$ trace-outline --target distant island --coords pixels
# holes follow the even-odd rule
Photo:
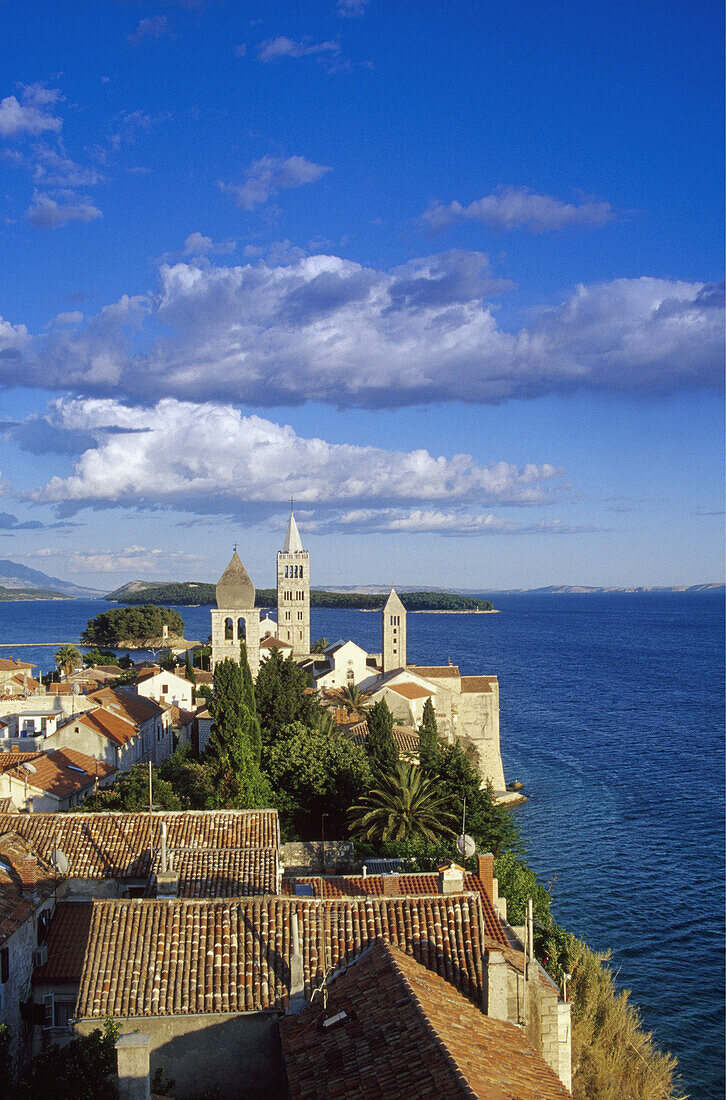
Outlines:
[[[106,600],[133,606],[156,604],[183,606],[207,606],[216,604],[215,585],[199,582],[158,583],[133,581],[104,596]],[[401,591],[401,599],[408,611],[489,612],[494,610],[491,600],[444,591]],[[311,606],[354,610],[379,611],[384,606],[388,593],[339,592],[328,590],[310,590]],[[261,589],[256,592],[256,606],[263,609],[274,609],[278,603],[276,589]]]
[[[12,588],[0,586],[0,601],[26,601],[49,600],[66,600],[73,599],[73,597],[56,590],[41,588]]]
[[[164,607],[148,605],[143,607],[117,608],[103,612],[88,621],[86,628],[81,635],[80,642],[84,645],[117,648],[152,648],[177,644],[184,639],[184,623],[178,611]]]

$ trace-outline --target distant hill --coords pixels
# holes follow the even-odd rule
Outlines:
[[[54,590],[40,588],[36,589],[22,588],[9,588],[0,586],[0,602],[17,601],[50,600],[68,600],[74,598],[70,596]]]
[[[515,589],[477,590],[479,595],[557,595],[610,593],[617,594],[668,593],[690,592],[688,593],[723,591],[726,587],[723,583],[706,583],[687,586],[652,586],[606,587],[555,585],[533,588]]]
[[[161,604],[165,606],[203,606],[216,604],[215,585],[199,582],[157,583],[152,582],[132,581],[108,594],[105,599],[119,603],[134,605]],[[462,611],[491,610],[490,601],[454,593],[448,590],[424,591],[403,587],[398,591],[407,610],[458,610]],[[376,585],[365,589],[343,591],[326,589],[311,590],[311,605],[319,607],[381,610],[391,588],[382,586],[375,592]],[[277,596],[275,589],[261,589],[256,592],[256,606],[262,608],[276,608]]]
[[[97,598],[103,594],[99,591],[78,586],[42,572],[12,561],[0,559],[0,586],[8,589],[29,590],[43,590],[56,592],[68,597],[83,599]]]

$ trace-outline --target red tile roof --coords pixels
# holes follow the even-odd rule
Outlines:
[[[407,670],[424,678],[438,679],[443,678],[460,678],[460,671],[458,666],[451,665],[441,666],[425,666],[407,665]]]
[[[0,774],[23,763],[29,762],[33,761],[42,755],[42,751],[21,752],[11,752],[0,752]]]
[[[340,876],[292,877],[284,876],[282,883],[282,895],[295,895],[295,883],[311,885],[315,897],[333,898],[348,897],[383,897],[386,886],[396,896],[441,896],[439,888],[439,876],[435,873],[400,873],[395,875]],[[484,918],[486,935],[503,946],[508,946],[508,941],[503,931],[501,922],[483,882],[476,874],[466,872],[464,880],[464,889],[480,896]]]
[[[74,814],[0,815],[0,835],[14,831],[28,839],[45,859],[55,847],[63,850],[69,861],[69,877],[102,878],[108,876],[140,878],[148,875],[150,868],[150,846],[159,851],[162,821],[167,823],[169,849],[279,848],[279,825],[276,810],[222,810],[217,811],[167,811],[150,815],[146,813],[86,813]]]
[[[571,1095],[516,1026],[489,1018],[457,992],[448,981],[426,969],[398,948],[379,942],[328,984],[326,1008],[317,1000],[297,1014],[280,1020],[280,1032],[291,1100],[331,1100],[339,1098],[402,1100],[477,1097],[483,1100],[560,1100]]]
[[[71,749],[64,748],[41,753],[32,759],[32,766],[36,771],[26,775],[20,764],[9,773],[18,779],[27,780],[28,786],[37,790],[41,790],[54,797],[60,799],[94,784],[95,780],[106,778],[116,770],[113,766],[102,762]]]
[[[255,896],[268,894],[275,895],[278,891],[278,852],[273,849],[205,849],[170,849],[172,867],[179,875],[178,896],[186,898],[218,898]],[[154,877],[159,871],[161,866],[160,853],[156,852],[152,869]],[[156,878],[151,879],[147,891],[147,896],[156,896]]]
[[[479,1003],[482,993],[482,952],[479,899],[469,895],[424,898],[373,898],[320,901],[298,898],[268,898],[211,901],[193,900],[95,901],[88,947],[75,1015],[95,1019],[199,1013],[256,1011],[285,1008],[289,1002],[289,967],[292,940],[290,915],[297,913],[302,956],[305,996],[309,999],[327,969],[350,961],[380,937],[389,941],[450,981],[466,996]]]
[[[47,942],[48,958],[44,965],[35,969],[33,976],[33,982],[71,983],[80,984],[90,928],[93,905],[89,902],[66,902],[62,901],[57,903],[51,923]]]
[[[396,683],[387,685],[389,689],[395,691],[399,694],[411,700],[421,698],[433,696],[433,691],[416,684],[410,683]]]
[[[278,639],[272,636],[266,636],[260,644],[260,649],[293,649],[292,645],[284,640]]]
[[[0,671],[18,671],[24,669],[32,669],[36,667],[36,665],[11,658],[0,658]]]
[[[113,713],[104,707],[100,706],[95,709],[77,716],[69,725],[73,724],[86,726],[106,737],[118,746],[123,746],[138,734],[138,726],[134,723]]]
[[[89,695],[92,700],[107,709],[134,723],[140,724],[160,714],[161,710],[160,706],[154,701],[122,689],[105,688]]]
[[[482,676],[462,676],[461,681],[461,693],[491,693],[494,685],[497,683],[497,676]]]

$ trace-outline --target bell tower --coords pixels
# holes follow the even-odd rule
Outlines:
[[[392,589],[382,612],[382,674],[405,668],[407,660],[407,642],[406,609],[394,589]]]
[[[287,642],[293,647],[293,657],[310,654],[310,598],[309,553],[303,548],[293,511],[293,503],[291,499],[291,509],[287,533],[282,550],[277,555],[277,635],[279,640]]]
[[[225,657],[240,662],[240,642],[245,642],[249,667],[254,679],[259,669],[260,649],[260,611],[255,606],[255,589],[238,555],[235,544],[233,556],[216,587],[216,597],[217,607],[211,610],[212,638],[211,671]]]

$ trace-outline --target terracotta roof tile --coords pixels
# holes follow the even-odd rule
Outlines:
[[[106,737],[118,746],[122,746],[135,737],[139,731],[136,724],[114,713],[102,706],[77,716],[68,725],[74,724],[88,727]]]
[[[285,876],[282,882],[282,895],[294,895],[296,883],[311,885],[315,897],[333,898],[350,897],[382,897],[386,887],[393,890],[396,896],[428,896],[441,897],[437,873],[400,873],[394,876],[390,875],[369,874],[365,876],[317,876],[313,877]],[[476,874],[466,872],[464,880],[464,889],[480,896],[485,923],[485,933],[492,941],[504,946],[509,945],[500,920],[483,882]]]
[[[89,696],[93,701],[119,715],[128,721],[139,724],[144,722],[160,713],[160,706],[154,701],[122,689],[105,688],[93,693]]]
[[[69,859],[69,876],[82,878],[123,877],[146,877],[150,869],[150,841],[155,851],[160,849],[161,822],[166,821],[169,849],[279,848],[279,825],[276,810],[221,810],[217,811],[171,811],[153,814],[153,820],[147,813],[84,813],[76,814],[0,815],[0,834],[15,832],[29,840],[42,857],[47,859],[54,848],[60,848]]]
[[[407,665],[407,670],[424,678],[440,679],[441,678],[460,678],[460,671],[458,666],[451,665],[441,666],[425,666]]]
[[[351,961],[378,938],[389,941],[450,981],[467,997],[481,1001],[482,956],[479,899],[468,894],[443,897],[373,898],[320,901],[289,897],[225,900],[119,900],[94,902],[90,936],[75,1015],[94,1019],[198,1013],[256,1011],[285,1008],[289,1002],[289,966],[291,951],[291,914],[297,913],[306,999],[321,982],[324,971]]]
[[[23,763],[31,762],[41,756],[41,750],[29,752],[4,752],[0,753],[0,774]]]
[[[329,1100],[340,1097],[395,1100],[436,1100],[446,1097],[479,1097],[485,1100],[557,1100],[571,1096],[516,1026],[489,1018],[437,974],[428,971],[407,954],[381,941],[329,983],[326,1009],[317,1001],[279,1023],[291,1100]],[[324,1026],[342,1011],[344,1019]]]
[[[0,658],[0,671],[19,671],[25,669],[32,669],[36,667],[36,665],[11,658]]]
[[[243,897],[269,894],[274,896],[278,891],[278,852],[273,849],[219,849],[207,850],[193,848],[170,850],[172,866],[179,876],[178,896],[185,898],[212,898]],[[153,865],[153,876],[160,870],[161,862],[160,853],[155,853]],[[146,896],[155,896],[156,889],[155,877],[151,878]]]
[[[433,691],[416,684],[410,683],[397,683],[388,685],[390,690],[394,691],[403,696],[411,700],[421,698],[433,696]]]
[[[22,835],[20,828],[15,832],[9,831],[0,838],[0,946],[12,935],[52,893],[55,885],[55,873],[48,865],[38,859],[32,847]],[[21,825],[23,815],[11,814],[6,816]]]
[[[57,903],[51,922],[47,943],[48,951],[48,959],[44,965],[35,969],[33,976],[33,982],[64,982],[76,984],[80,983],[90,928],[93,905],[89,902],[66,902],[62,901]]]
[[[494,685],[497,683],[497,676],[485,676],[461,676],[461,693],[491,693]]]
[[[400,755],[414,754],[419,752],[420,740],[418,731],[412,727],[393,724],[393,737]],[[367,721],[356,720],[350,724],[337,722],[340,729],[355,745],[364,746],[368,735],[368,728]]]

